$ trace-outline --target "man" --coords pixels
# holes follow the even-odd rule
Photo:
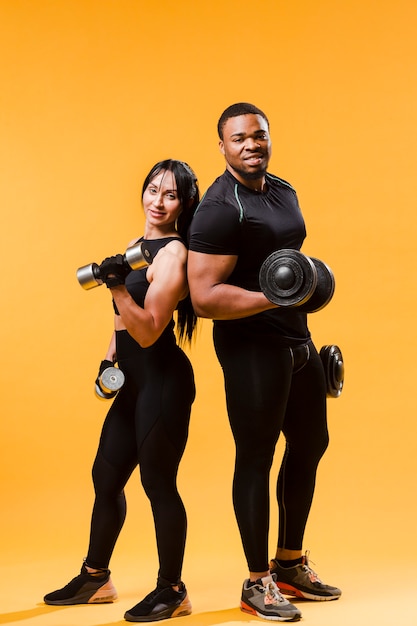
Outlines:
[[[328,444],[325,376],[321,361],[309,333],[306,314],[296,308],[278,307],[267,299],[259,288],[259,269],[268,255],[281,248],[300,249],[306,235],[305,227],[295,192],[291,185],[267,172],[271,151],[268,118],[259,108],[247,103],[238,103],[227,108],[218,121],[219,145],[226,161],[226,170],[208,190],[198,208],[191,225],[188,273],[192,300],[197,315],[214,320],[213,334],[216,353],[224,373],[227,408],[236,448],[233,500],[236,517],[249,570],[249,577],[243,584],[241,603],[242,610],[269,620],[292,621],[300,618],[301,612],[280,594],[280,589],[287,594],[314,600],[335,600],[342,594],[339,589],[323,584],[309,566],[307,555],[303,555],[302,540],[313,496],[317,466]],[[279,529],[276,556],[268,563],[269,499],[269,477],[276,444],[281,430],[286,438],[286,447],[277,482],[277,497],[279,509]]]

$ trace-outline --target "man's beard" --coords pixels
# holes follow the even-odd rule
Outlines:
[[[255,171],[249,171],[238,169],[234,167],[235,171],[245,180],[251,181],[256,180],[261,180],[265,175],[267,171],[266,167],[259,169]]]

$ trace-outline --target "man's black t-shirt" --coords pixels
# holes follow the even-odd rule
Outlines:
[[[299,206],[295,190],[289,183],[270,174],[266,174],[266,191],[256,192],[241,184],[226,170],[209,188],[201,201],[191,224],[189,246],[190,250],[207,254],[237,255],[238,259],[234,270],[226,282],[253,291],[260,291],[259,280],[259,273],[262,263],[272,252],[284,248],[300,249],[306,235],[305,225]],[[278,333],[282,336],[284,344],[301,343],[310,337],[305,314],[294,308],[277,308],[252,316],[237,320],[216,320],[214,324],[244,327],[255,333]]]

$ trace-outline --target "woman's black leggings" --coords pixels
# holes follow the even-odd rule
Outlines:
[[[317,466],[328,445],[325,378],[321,360],[312,342],[293,348],[283,347],[280,341],[272,335],[266,336],[240,333],[232,329],[214,326],[214,339],[216,352],[224,373],[228,414],[236,446],[236,457],[233,487],[233,497],[235,512],[248,565],[250,572],[268,571],[269,495],[269,475],[278,438],[282,430],[286,440],[286,447],[277,482],[277,496],[279,512],[278,547],[295,550],[302,549],[303,536],[313,497]]]
[[[90,567],[107,568],[117,539],[125,520],[126,508],[124,488],[134,469],[139,465],[142,484],[151,504],[154,519],[159,560],[159,575],[172,583],[180,581],[184,552],[187,523],[185,509],[176,485],[178,467],[186,445],[191,407],[195,394],[193,371],[186,355],[176,346],[173,336],[163,338],[150,348],[142,349],[124,330],[116,333],[119,366],[126,376],[125,382],[106,416],[92,473],[95,491],[95,500],[92,516],[89,548],[86,561]]]

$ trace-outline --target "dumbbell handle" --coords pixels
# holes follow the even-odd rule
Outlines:
[[[76,273],[78,282],[86,290],[102,285],[103,281],[100,275],[100,269],[98,263],[92,263],[78,268]],[[138,243],[126,249],[126,251],[123,258],[125,263],[133,270],[140,269],[148,264],[143,255],[142,250],[142,243]]]

